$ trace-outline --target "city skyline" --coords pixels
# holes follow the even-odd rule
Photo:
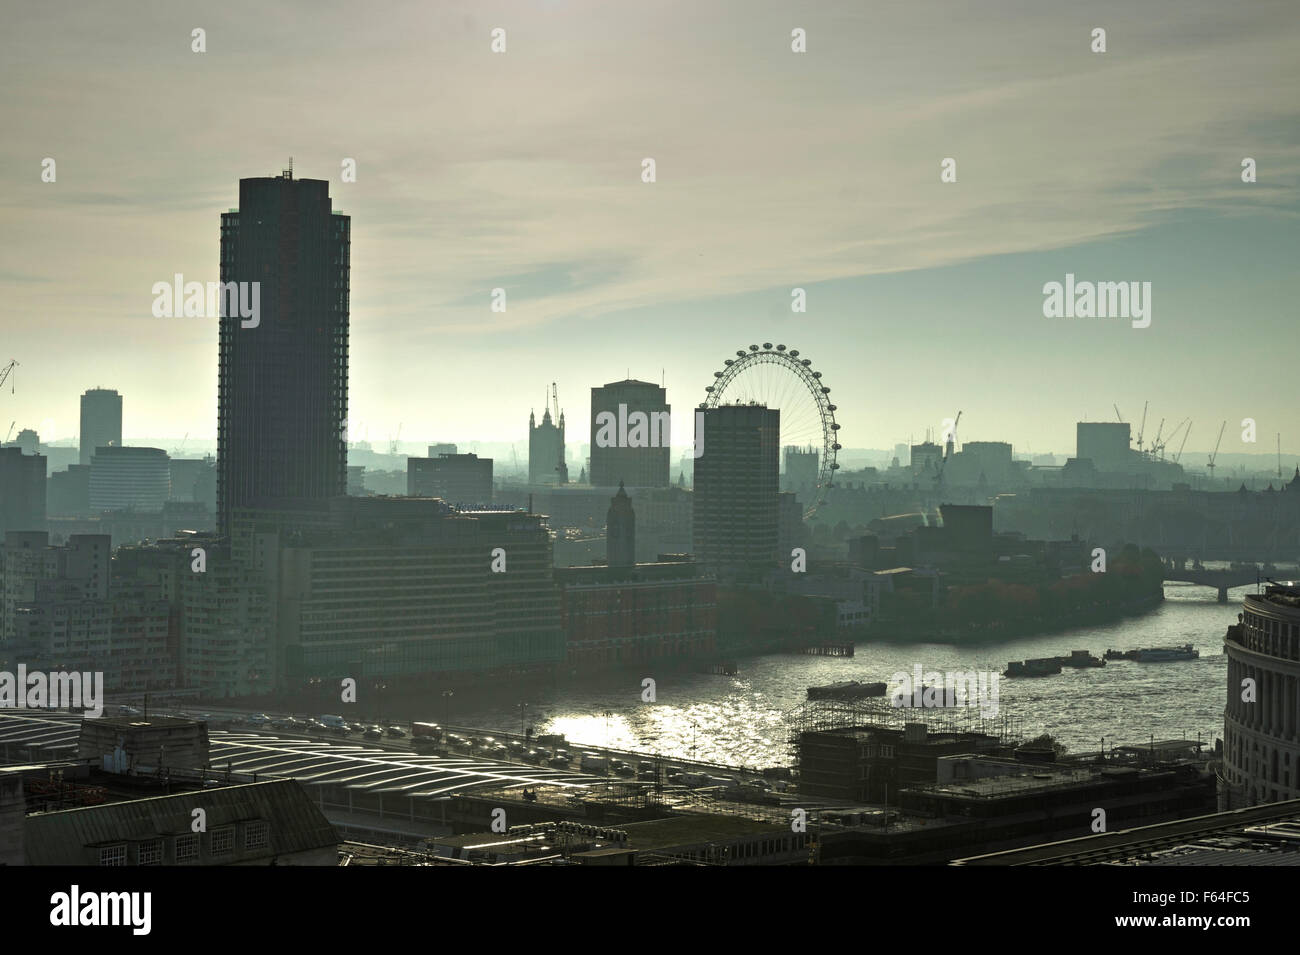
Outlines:
[[[214,226],[239,179],[276,174],[293,155],[299,177],[327,179],[337,208],[354,219],[349,438],[421,434],[440,440],[520,441],[551,380],[571,421],[585,419],[587,389],[628,376],[665,385],[676,408],[693,408],[722,359],[753,341],[783,342],[809,355],[837,393],[845,447],[892,447],[964,410],[963,440],[1012,440],[1020,450],[1063,452],[1075,420],[1112,420],[1112,403],[1136,426],[1143,401],[1166,417],[1197,422],[1188,451],[1209,452],[1213,422],[1256,419],[1262,449],[1225,437],[1221,453],[1261,451],[1282,431],[1284,452],[1298,447],[1284,425],[1285,350],[1261,348],[1246,379],[1233,376],[1224,343],[1286,334],[1300,151],[1286,136],[1295,23],[1206,4],[1178,23],[1146,20],[1113,3],[1076,13],[1024,7],[1014,23],[950,9],[961,28],[932,36],[928,17],[904,10],[881,10],[868,20],[847,4],[794,13],[778,5],[746,5],[744,19],[667,3],[645,12],[566,2],[535,8],[507,2],[460,15],[403,7],[384,25],[357,22],[350,7],[324,5],[310,27],[271,17],[257,35],[237,30],[238,14],[204,10],[207,52],[191,52],[190,23],[151,20],[141,7],[85,12],[85,34],[55,34],[53,13],[36,11],[0,44],[29,87],[0,155],[12,188],[0,218],[25,239],[0,270],[9,357],[19,360],[9,417],[55,441],[75,434],[76,395],[99,384],[127,395],[130,433],[216,436],[216,320],[151,317],[153,283],[218,278]],[[1152,283],[1151,324],[1043,317],[1043,286],[1066,279]],[[71,108],[54,95],[70,69],[90,70],[125,43],[137,61]],[[332,96],[299,105],[292,130],[279,123],[279,100],[261,93],[289,82],[332,85]],[[185,115],[184,107],[208,118],[138,149],[151,115]],[[214,124],[243,130],[239,145],[208,158],[198,145]],[[349,82],[332,83],[334,61],[316,56],[320,44],[347,49]],[[212,87],[212,62],[233,56],[248,72]],[[1094,20],[1109,30],[1106,54],[1088,49]],[[393,130],[384,115],[418,116],[414,130]],[[909,85],[902,85],[894,49],[909,51]],[[490,29],[507,29],[506,53],[492,53]],[[807,53],[790,52],[794,27],[807,31]],[[1258,162],[1258,182],[1241,181],[1242,158]],[[941,183],[941,162],[956,158],[956,182]],[[44,157],[58,162],[55,182],[40,181]],[[656,182],[642,182],[643,158],[657,160]],[[790,311],[794,288],[806,291],[807,312]],[[492,312],[493,288],[508,293],[506,312]],[[376,82],[391,109],[370,109]],[[165,91],[148,80],[159,68],[170,75]],[[356,182],[341,180],[347,159],[356,161]],[[299,28],[315,43],[292,44]]]
[[[1,265],[0,438],[0,864],[14,927],[130,927],[133,935],[193,936],[195,905],[263,867],[262,900],[234,905],[232,925],[255,938],[272,910],[336,882],[335,870],[385,866],[379,906],[416,898],[394,869],[601,867],[611,888],[640,868],[695,868],[720,886],[736,868],[906,867],[939,886],[956,867],[1000,867],[950,909],[983,917],[1018,900],[1030,927],[1060,927],[1062,893],[1090,899],[1071,926],[1248,927],[1278,901],[1270,867],[1300,864],[1300,428],[1295,427],[1295,261],[1300,238],[1300,10],[1292,1],[882,2],[507,0],[202,4],[125,0],[110,7],[15,9],[0,40],[0,75],[10,91],[0,158]],[[1182,871],[1234,867],[1229,885],[1189,882]]]

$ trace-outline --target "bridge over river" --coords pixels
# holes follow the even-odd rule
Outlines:
[[[1165,560],[1165,580],[1188,582],[1217,589],[1218,603],[1227,603],[1227,591],[1231,588],[1266,582],[1270,578],[1274,580],[1300,580],[1300,567],[1278,567],[1273,565],[1235,564],[1227,568],[1208,568],[1196,562],[1189,566],[1185,560]]]

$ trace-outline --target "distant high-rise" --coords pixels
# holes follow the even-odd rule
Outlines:
[[[1135,456],[1130,450],[1131,434],[1129,423],[1096,422],[1078,422],[1076,426],[1076,458],[1091,460],[1098,471],[1121,471],[1130,469]]]
[[[910,450],[910,467],[914,478],[934,479],[940,472],[940,466],[943,460],[943,451],[942,447],[928,440],[920,444],[913,444]]]
[[[462,454],[442,454],[435,458],[407,457],[407,495],[411,497],[436,497],[453,504],[473,505],[491,503],[493,494],[493,458],[479,458],[475,453]]]
[[[0,535],[9,531],[43,531],[46,525],[47,489],[46,476],[47,460],[44,455],[25,455],[19,447],[0,448]]]
[[[98,447],[122,446],[122,397],[116,390],[97,388],[86,391],[81,397],[80,413],[79,464],[87,465]]]
[[[222,215],[221,274],[222,283],[258,283],[256,317],[245,318],[229,307],[219,322],[218,529],[227,532],[233,509],[262,498],[327,498],[347,494],[345,429],[347,408],[349,312],[350,217],[332,211],[327,180],[294,180],[290,169],[280,176],[240,180],[240,207]]]
[[[666,390],[651,383],[628,379],[591,389],[591,437],[590,484],[597,486],[615,486],[621,482],[632,487],[670,487],[670,406],[666,401]]]
[[[606,535],[607,565],[611,567],[633,567],[636,563],[635,526],[635,515],[631,501],[622,483],[612,501],[607,513]]]
[[[151,512],[160,511],[171,494],[170,460],[163,449],[140,447],[110,447],[98,448],[91,461],[89,484],[89,503],[92,511],[126,509]]]
[[[703,409],[703,453],[695,462],[693,533],[696,560],[725,576],[740,572],[759,573],[777,560],[779,525],[779,462],[780,410],[756,405],[728,405]]]

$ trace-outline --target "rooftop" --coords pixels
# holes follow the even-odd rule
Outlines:
[[[191,830],[194,808],[204,809],[209,829],[239,822],[262,820],[271,823],[274,833],[274,852],[278,855],[336,846],[340,842],[334,829],[300,785],[291,780],[274,780],[259,783],[207,789],[200,791],[28,815],[24,835],[27,862],[31,865],[55,865],[82,864],[85,847],[154,839],[160,836],[188,834]]]
[[[224,776],[228,768],[233,778],[253,775],[297,779],[305,785],[330,785],[374,793],[399,793],[416,798],[434,798],[494,787],[512,788],[551,786],[583,790],[597,782],[607,782],[603,777],[546,767],[510,763],[484,757],[421,755],[405,750],[383,748],[341,738],[286,738],[273,734],[209,729],[209,766]],[[76,756],[81,717],[61,713],[23,714],[0,711],[0,745],[35,746],[31,758],[65,759]]]

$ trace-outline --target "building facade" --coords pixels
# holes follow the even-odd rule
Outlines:
[[[346,436],[349,316],[350,217],[332,211],[327,181],[294,179],[290,169],[280,176],[240,180],[240,208],[221,215],[221,283],[240,283],[240,293],[256,304],[256,316],[244,318],[237,309],[224,308],[220,319],[219,348],[217,525],[226,533],[233,509],[262,498],[300,497],[322,499],[346,493]]]
[[[0,657],[10,666],[22,662],[31,670],[103,673],[105,690],[115,693],[174,688],[176,672],[171,609],[162,588],[146,580],[114,578],[109,535],[73,535],[64,546],[50,546],[46,534],[12,533],[6,536],[2,564],[4,597],[0,617],[4,638],[0,645]]]
[[[629,379],[591,389],[590,450],[589,484],[600,487],[616,487],[620,482],[629,487],[670,487],[670,406],[666,401],[666,389],[648,382]]]
[[[480,458],[475,454],[444,454],[430,458],[408,457],[407,462],[407,495],[411,497],[439,498],[450,503],[487,504],[493,500],[493,458]]]
[[[142,511],[160,511],[171,496],[171,473],[169,456],[160,448],[106,446],[96,449],[91,459],[89,483],[89,503],[92,511],[127,509]]]
[[[513,510],[458,511],[440,500],[415,498],[344,498],[302,506],[241,510],[233,524],[232,556],[266,583],[273,623],[277,684],[293,687],[318,679],[387,680],[452,672],[499,670],[561,663],[565,657],[550,539],[542,517]]]
[[[122,443],[122,397],[116,390],[96,388],[87,391],[80,398],[80,409],[79,463],[84,466],[91,464],[91,458],[99,447],[119,447]]]
[[[562,614],[568,662],[575,667],[591,670],[669,658],[688,658],[714,653],[717,639],[717,583],[689,561],[640,564],[633,567],[573,567],[555,571],[562,593]]]
[[[1264,594],[1245,596],[1239,623],[1228,628],[1224,644],[1228,664],[1223,759],[1220,783],[1220,809],[1228,810],[1300,797],[1300,588],[1293,585],[1269,585]]]
[[[779,453],[780,411],[755,404],[751,405],[725,405],[703,410],[703,453],[696,462],[693,519],[694,552],[698,561],[723,577],[739,573],[762,574],[776,562],[779,539]]]
[[[42,531],[46,525],[47,488],[46,476],[47,458],[42,455],[27,455],[18,447],[0,448],[0,535],[12,531]]]

